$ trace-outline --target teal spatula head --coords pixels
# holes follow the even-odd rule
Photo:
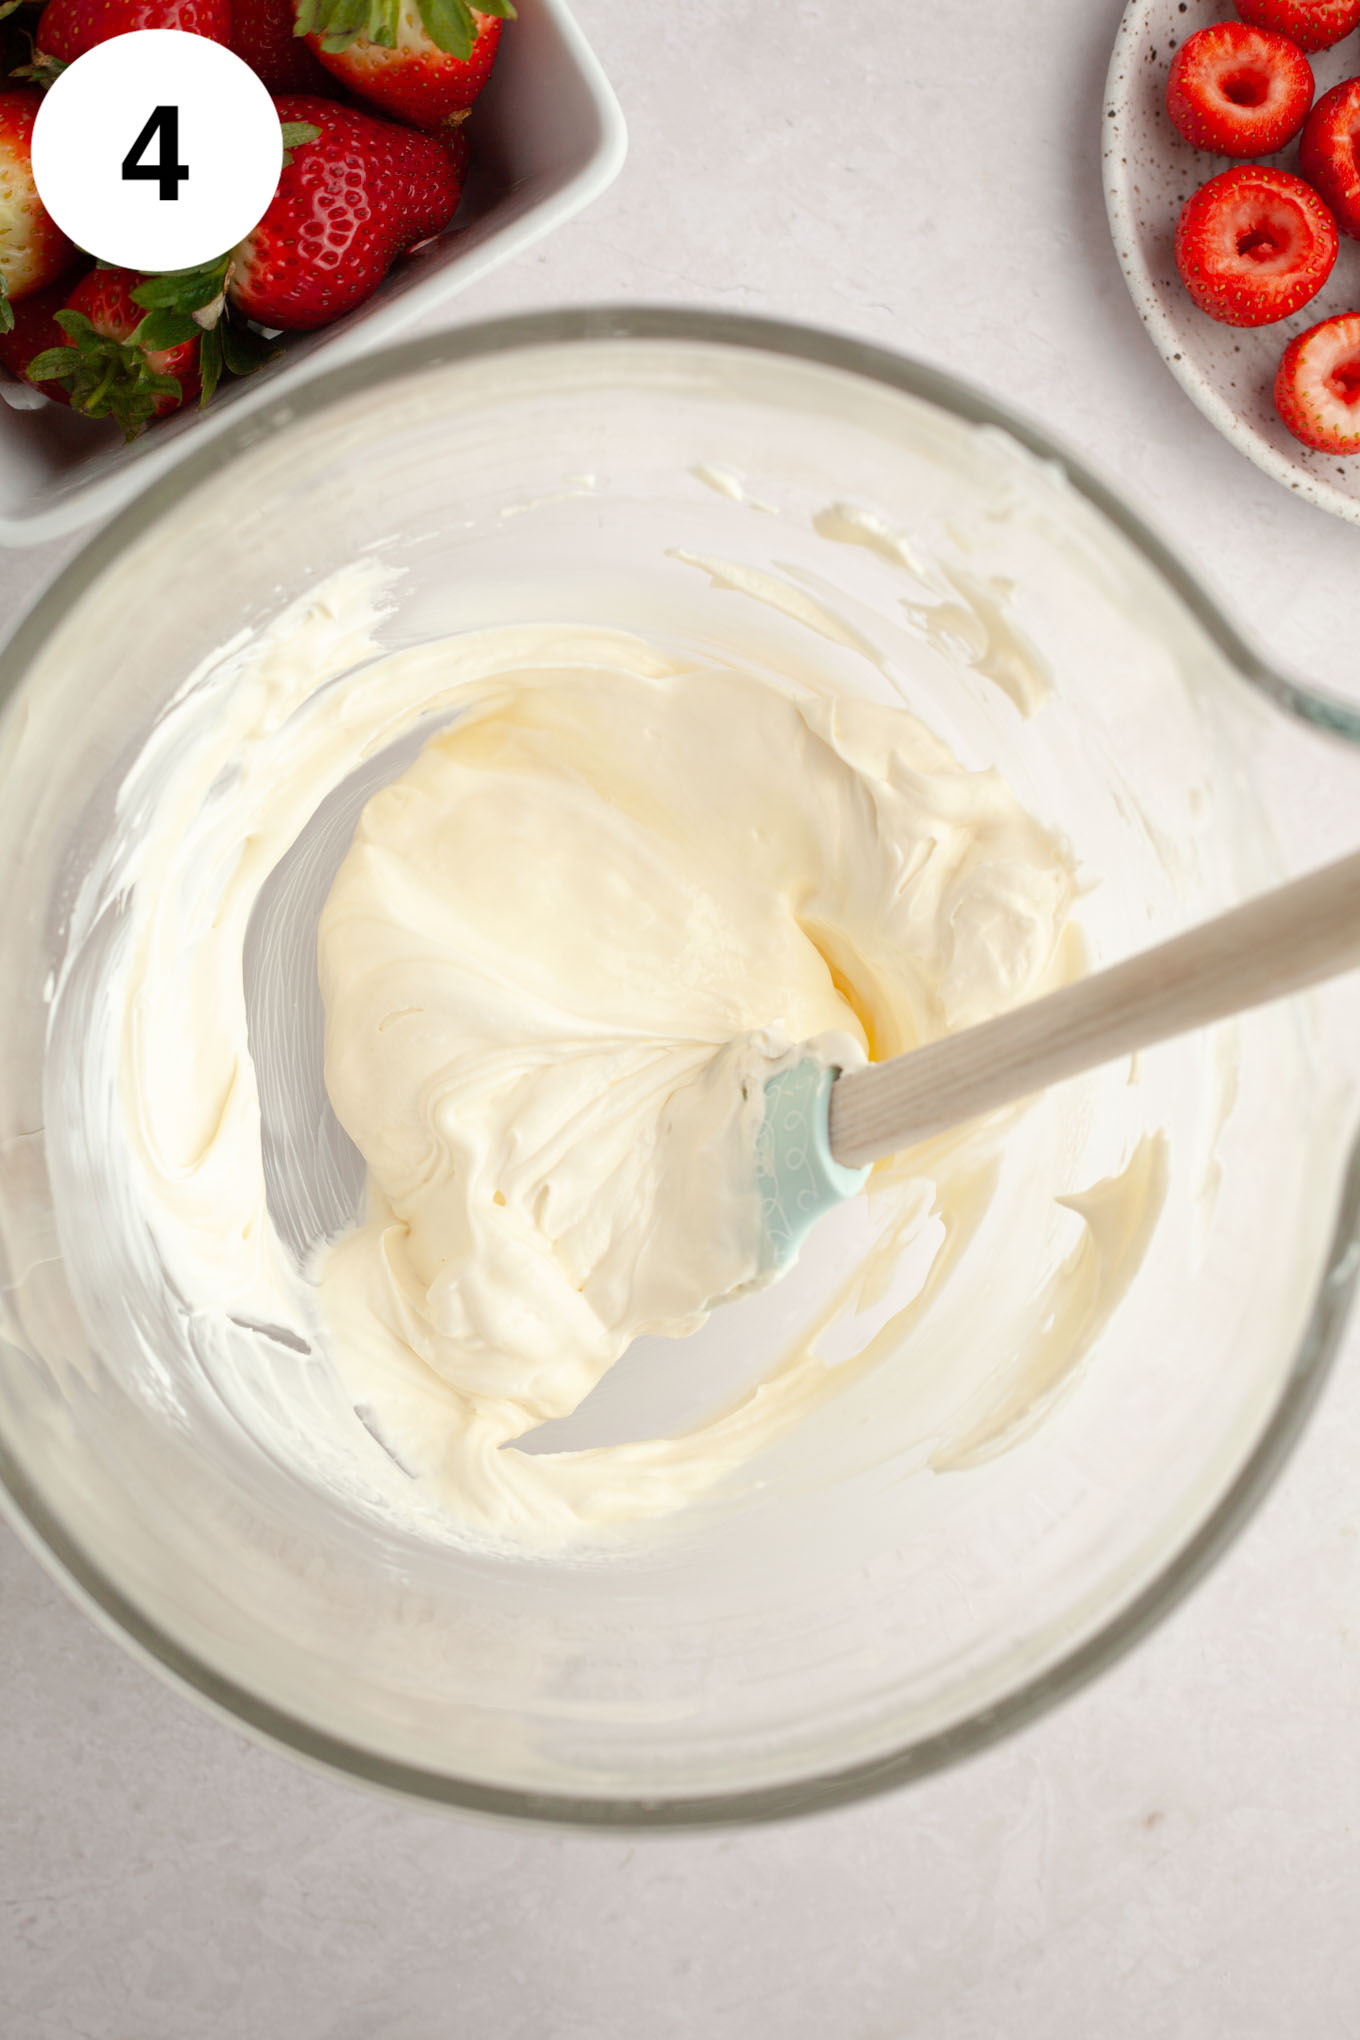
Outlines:
[[[849,1169],[834,1161],[829,1142],[829,1098],[837,1071],[807,1059],[775,1074],[765,1084],[764,1117],[756,1145],[756,1171],[766,1235],[767,1266],[781,1268],[795,1257],[807,1233],[817,1219],[862,1188],[869,1174],[869,1168]]]

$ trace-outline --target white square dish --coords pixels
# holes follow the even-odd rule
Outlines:
[[[561,0],[517,0],[518,17],[504,35],[495,70],[471,117],[473,163],[455,224],[444,234],[399,262],[371,300],[327,329],[284,339],[282,356],[249,379],[223,384],[207,410],[185,409],[125,446],[115,427],[83,419],[52,403],[25,410],[0,404],[0,545],[38,544],[107,515],[227,419],[280,394],[323,360],[327,367],[367,350],[554,229],[600,194],[616,176],[626,153],[626,128],[617,100],[595,56]],[[0,371],[6,390],[33,393]]]

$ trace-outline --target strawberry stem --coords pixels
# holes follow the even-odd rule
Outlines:
[[[91,393],[84,399],[83,406],[91,415],[98,416],[102,414],[112,386],[115,369],[115,364],[111,358],[106,358],[104,372]]]
[[[401,0],[296,0],[295,34],[320,36],[325,54],[340,54],[358,39],[381,48],[396,48],[401,20]],[[426,34],[440,51],[461,61],[470,59],[480,31],[479,15],[513,20],[516,12],[511,0],[455,0],[416,0],[418,14]]]
[[[35,48],[31,63],[12,69],[10,77],[35,84],[44,90],[50,87],[57,77],[68,67],[65,61],[50,55],[37,53]]]

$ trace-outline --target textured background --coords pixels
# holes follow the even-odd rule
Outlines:
[[[1322,1411],[1274,1498],[1210,1582],[1133,1658],[1039,1726],[959,1770],[886,1801],[786,1828],[629,1843],[495,1828],[403,1807],[303,1769],[199,1713],[104,1639],[0,1529],[0,2032],[5,2040],[739,2040],[1353,2040],[1360,2022],[1360,1587],[1360,1340],[1353,1335]],[[1092,458],[1182,547],[1241,618],[1285,663],[1354,692],[1358,535],[1293,500],[1224,445],[1171,382],[1138,325],[1110,250],[1098,184],[1099,101],[1117,0],[579,0],[578,12],[625,104],[633,145],[621,182],[580,221],[458,303],[457,317],[620,297],[761,311],[838,326],[954,367],[1024,406]],[[0,617],[26,601],[63,554],[0,555]]]

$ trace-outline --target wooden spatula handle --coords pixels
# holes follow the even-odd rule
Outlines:
[[[830,1145],[837,1162],[857,1167],[1114,1059],[1360,966],[1360,853],[1264,896],[1142,954],[975,1027],[836,1080],[830,1099]]]

